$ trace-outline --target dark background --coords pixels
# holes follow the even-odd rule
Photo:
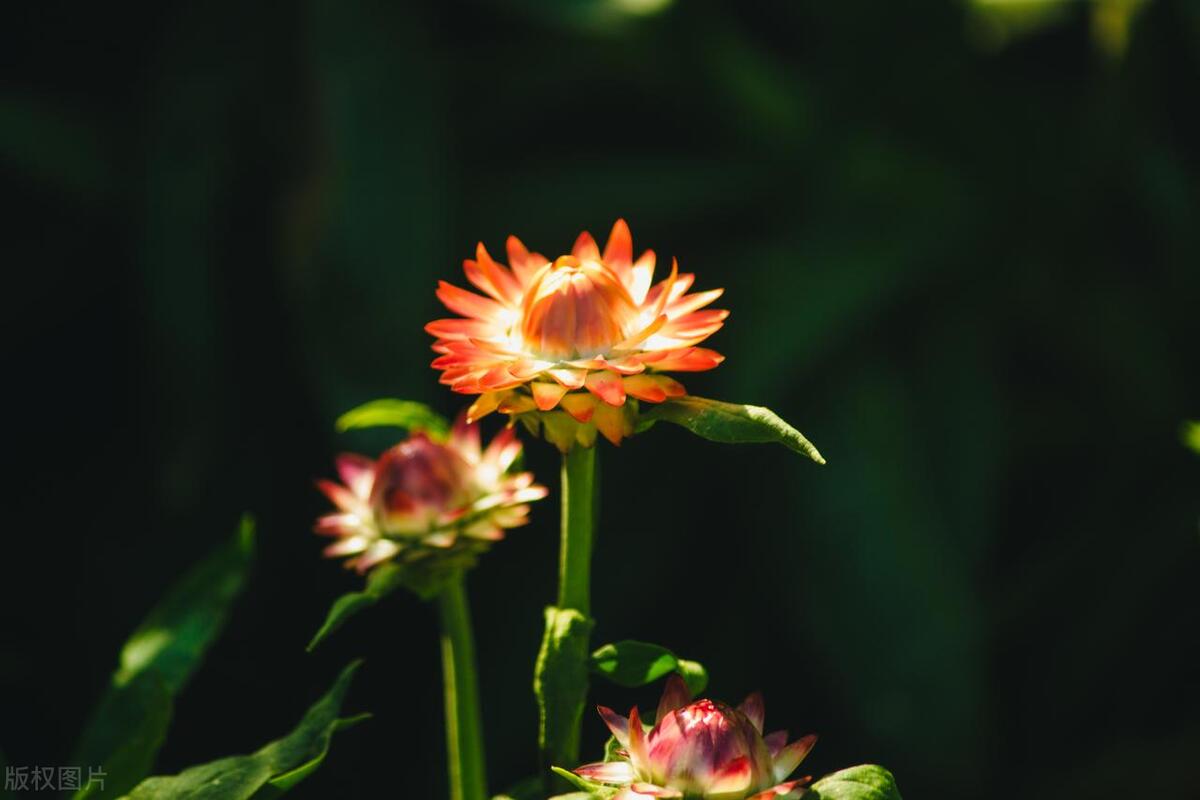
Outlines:
[[[181,699],[158,772],[254,748],[286,731],[352,655],[368,658],[349,705],[377,718],[336,738],[327,764],[296,792],[299,797],[443,797],[440,679],[432,609],[405,595],[357,619],[312,657],[302,650],[332,600],[358,581],[321,558],[310,520],[326,506],[311,486],[339,449],[383,447],[381,437],[335,435],[335,415],[378,395],[420,399],[453,414],[458,400],[437,384],[423,323],[444,314],[432,294],[438,277],[463,284],[459,263],[481,238],[497,253],[509,232],[550,256],[566,250],[582,227],[602,238],[618,215],[630,220],[636,245],[677,257],[701,289],[724,286],[731,320],[711,341],[729,360],[686,384],[696,394],[769,405],[806,432],[830,460],[823,469],[776,446],[720,447],[664,425],[615,449],[602,443],[603,509],[596,568],[597,641],[634,637],[663,643],[710,667],[712,695],[732,700],[761,687],[770,724],[822,734],[807,768],[818,774],[867,760],[890,766],[907,798],[1200,797],[1200,686],[1193,645],[1200,626],[1200,460],[1180,445],[1181,422],[1200,413],[1200,5],[1188,2],[1104,3],[821,3],[611,2],[251,4],[221,0],[197,5],[23,4],[0,30],[0,170],[7,188],[3,307],[8,478],[0,588],[0,746],[13,764],[62,764],[128,633],[174,578],[231,532],[243,508],[260,518],[261,558],[230,625]],[[557,509],[550,499],[472,575],[493,789],[533,771],[536,717],[529,683],[543,605],[554,597]],[[556,486],[557,456],[546,443],[529,442],[529,465]],[[656,695],[599,685],[596,699],[623,708]],[[604,729],[589,713],[585,736],[598,747]]]

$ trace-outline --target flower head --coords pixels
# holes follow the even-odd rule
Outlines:
[[[764,707],[761,695],[755,693],[736,708],[705,699],[692,702],[684,681],[675,674],[669,680],[657,710],[655,725],[647,733],[634,706],[627,719],[602,706],[599,712],[621,747],[622,760],[583,765],[574,772],[587,780],[624,787],[614,800],[648,800],[652,798],[703,798],[707,800],[762,800],[800,797],[809,779],[786,780],[813,747],[817,738],[811,734],[788,744],[786,730],[763,736]]]
[[[409,562],[432,557],[471,557],[486,548],[488,543],[503,538],[503,529],[526,524],[530,502],[545,497],[548,489],[533,482],[532,472],[509,472],[522,447],[512,428],[501,431],[484,451],[477,426],[460,417],[446,442],[436,441],[421,431],[383,453],[377,461],[355,454],[342,454],[335,463],[342,483],[321,479],[316,485],[339,509],[318,519],[314,531],[337,539],[323,551],[328,557],[353,556],[346,564],[362,573],[382,562],[393,559]]]
[[[682,385],[664,373],[711,370],[724,359],[718,352],[696,346],[722,327],[728,311],[703,308],[720,296],[722,289],[687,294],[695,276],[680,272],[673,259],[669,277],[654,285],[655,253],[649,250],[633,261],[631,233],[623,219],[616,222],[602,254],[589,232],[580,234],[571,252],[552,261],[530,251],[514,236],[506,240],[510,269],[494,261],[480,242],[475,257],[464,262],[466,276],[487,298],[442,281],[437,292],[440,301],[463,318],[436,320],[425,327],[437,339],[432,348],[440,354],[432,366],[442,371],[441,381],[461,393],[480,395],[468,412],[472,421],[496,410],[513,415],[539,412],[551,437],[558,427],[578,432],[579,442],[590,445],[597,429],[614,444],[632,432],[632,411],[626,398],[655,403],[686,393]]]

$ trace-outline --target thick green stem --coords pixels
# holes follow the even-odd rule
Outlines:
[[[590,579],[594,516],[596,463],[595,448],[576,446],[564,455],[561,476],[561,538],[558,607],[562,609],[574,609],[586,616],[590,616]]]
[[[474,642],[463,575],[460,571],[448,583],[438,596],[441,625],[441,639],[450,794],[451,800],[486,800],[487,794],[484,754]]]
[[[596,450],[576,446],[564,455],[561,477],[561,542],[558,605],[547,610],[547,625],[535,672],[535,690],[538,696],[540,716],[539,741],[545,766],[573,767],[579,763],[580,731],[588,690],[588,658],[590,650],[590,578],[593,530],[595,518]],[[564,791],[568,788],[556,778],[551,783]]]

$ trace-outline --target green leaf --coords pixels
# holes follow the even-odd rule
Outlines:
[[[310,708],[292,733],[268,744],[251,755],[229,757],[186,769],[176,775],[151,777],[141,782],[128,796],[129,800],[243,800],[277,797],[293,787],[320,765],[327,754],[333,734],[369,717],[365,714],[347,718],[339,718],[342,703],[361,662],[356,661],[344,669],[330,691]]]
[[[882,767],[875,765],[861,765],[842,770],[825,777],[815,783],[804,798],[814,800],[901,800],[901,796],[891,773]]]
[[[825,460],[814,446],[797,430],[765,407],[727,403],[688,395],[651,406],[642,413],[637,429],[642,432],[659,420],[679,425],[708,440],[724,443],[756,443],[773,442],[781,444],[796,452],[807,456],[819,464],[824,464]]]
[[[1191,421],[1184,424],[1183,431],[1183,440],[1185,445],[1200,455],[1200,422]]]
[[[372,401],[357,407],[341,415],[336,422],[336,428],[339,432],[374,427],[397,427],[416,432],[424,431],[436,438],[444,438],[449,432],[449,423],[445,418],[422,403],[397,399],[386,398]]]
[[[622,687],[635,688],[651,683],[672,672],[680,673],[694,696],[700,694],[707,685],[707,673],[700,663],[679,658],[672,651],[658,645],[632,640],[625,640],[620,642],[604,645],[593,652],[589,660],[589,667],[595,673],[603,676]]]
[[[535,666],[534,688],[539,707],[539,745],[545,758],[550,762],[564,760],[556,753],[548,752],[550,742],[560,743],[564,753],[578,753],[579,733],[588,687],[588,647],[593,621],[575,609],[562,609],[552,606],[545,609],[546,628]]]
[[[147,616],[122,647],[118,669],[87,724],[71,763],[101,766],[106,774],[102,792],[98,782],[75,793],[76,800],[95,795],[117,796],[131,788],[150,771],[164,739],[172,713],[173,697],[182,689],[225,624],[231,606],[245,583],[254,555],[254,522],[248,515],[243,518],[234,537],[186,574]]]
[[[311,652],[323,641],[342,626],[349,618],[374,605],[397,589],[403,587],[412,591],[424,600],[429,600],[438,595],[446,581],[456,573],[474,563],[475,554],[466,551],[453,558],[440,558],[435,565],[424,562],[409,564],[385,563],[372,569],[368,576],[364,591],[346,593],[337,599],[331,607],[322,625],[307,646],[307,651]]]

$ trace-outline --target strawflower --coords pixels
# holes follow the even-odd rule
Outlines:
[[[535,483],[531,472],[509,472],[523,447],[512,429],[504,429],[482,450],[478,426],[460,417],[445,442],[436,441],[421,431],[384,452],[377,461],[355,454],[341,454],[335,463],[342,483],[322,479],[316,485],[339,509],[316,520],[315,532],[337,538],[323,552],[328,557],[352,556],[345,565],[362,573],[389,559],[407,563],[428,559],[469,561],[492,542],[503,538],[505,530],[528,522],[529,502],[545,497],[548,489]]]
[[[493,260],[481,242],[474,258],[463,262],[467,279],[487,297],[441,281],[437,296],[459,318],[436,320],[425,327],[436,338],[434,368],[442,371],[440,381],[460,393],[479,395],[468,412],[472,421],[495,411],[521,417],[533,427],[545,425],[547,437],[565,451],[574,440],[589,447],[598,431],[615,444],[632,432],[637,407],[627,399],[656,403],[686,394],[683,385],[665,373],[710,370],[724,359],[716,351],[696,346],[721,328],[729,312],[704,308],[720,296],[722,289],[687,294],[695,276],[680,272],[674,259],[667,279],[654,284],[655,254],[649,249],[634,261],[630,231],[624,220],[617,220],[602,253],[589,232],[580,234],[570,254],[551,260],[529,250],[513,235],[507,241],[509,268]]]
[[[763,800],[801,797],[810,778],[787,780],[815,744],[816,737],[811,734],[788,744],[786,730],[763,736],[764,707],[762,697],[755,692],[736,708],[705,699],[692,702],[684,681],[674,674],[667,684],[658,707],[655,726],[646,732],[635,706],[627,719],[602,706],[598,711],[620,745],[620,760],[583,765],[573,771],[588,781],[622,787],[614,800],[649,800],[653,798],[694,798],[706,800]]]

